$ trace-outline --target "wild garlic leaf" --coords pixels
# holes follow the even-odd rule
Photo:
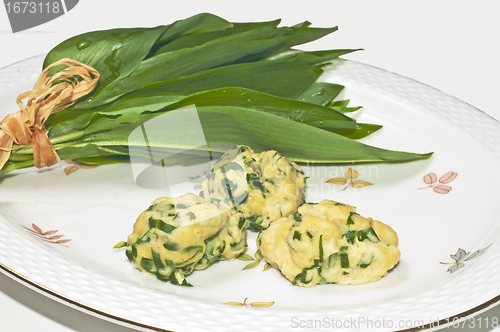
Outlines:
[[[62,58],[69,58],[86,64],[94,68],[100,73],[99,84],[93,93],[82,98],[73,108],[84,108],[101,104],[107,102],[109,98],[104,98],[99,96],[103,91],[114,85],[121,79],[130,75],[142,62],[155,42],[162,34],[165,30],[167,26],[160,26],[155,28],[137,28],[117,29],[89,32],[68,39],[59,44],[49,52],[44,61],[43,68]],[[80,45],[88,45],[82,48]]]

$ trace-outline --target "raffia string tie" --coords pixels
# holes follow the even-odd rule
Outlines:
[[[72,105],[80,98],[91,92],[97,84],[100,74],[92,67],[71,59],[64,58],[45,68],[36,82],[32,90],[19,95],[16,101],[20,109],[18,112],[6,116],[0,123],[0,170],[4,166],[13,150],[13,143],[17,144],[16,149],[32,144],[34,166],[40,168],[53,165],[61,161],[48,137],[44,123],[50,115]],[[64,69],[51,76],[48,76],[51,68],[64,64]],[[27,104],[22,103],[24,99],[28,99]]]

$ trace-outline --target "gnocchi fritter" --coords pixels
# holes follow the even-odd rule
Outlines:
[[[228,208],[233,208],[242,213],[248,222],[247,226],[250,230],[259,231],[267,228],[273,220],[291,215],[297,211],[298,206],[304,202],[306,186],[306,176],[302,169],[296,164],[290,161],[275,151],[267,151],[260,153],[256,153],[248,147],[236,147],[229,151],[218,161],[202,183],[200,195],[214,203],[222,205]]]
[[[130,262],[142,271],[153,274],[162,281],[168,281],[176,285],[191,286],[184,277],[193,271],[205,269],[217,261],[235,258],[247,249],[247,232],[245,226],[246,220],[241,213],[221,208],[194,194],[187,194],[178,198],[163,197],[156,199],[148,209],[140,214],[133,227],[133,233],[128,236],[126,254]]]
[[[398,237],[395,231],[387,225],[379,221],[363,217],[356,213],[355,207],[330,200],[324,200],[318,204],[307,203],[300,206],[295,214],[275,220],[268,228],[258,235],[257,242],[258,247],[267,262],[280,271],[292,284],[304,287],[312,287],[318,284],[335,283],[339,285],[354,285],[374,282],[386,275],[399,261],[400,255],[398,248]]]

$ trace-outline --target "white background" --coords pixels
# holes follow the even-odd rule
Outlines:
[[[336,48],[363,48],[364,50],[344,57],[388,70],[432,86],[460,99],[499,120],[500,114],[500,0],[339,0],[279,1],[275,0],[233,1],[101,0],[81,0],[73,10],[50,22],[23,32],[12,34],[5,8],[0,8],[0,68],[4,67],[32,56],[46,53],[60,42],[74,35],[94,30],[122,27],[163,25],[202,12],[210,12],[231,21],[261,21],[282,18],[282,25],[290,25],[307,20],[319,27],[339,26],[339,31],[318,41],[302,46],[305,50],[314,50]],[[52,331],[57,332],[80,331],[128,331],[128,329],[102,320],[68,307],[35,292],[0,273],[0,331]],[[453,330],[487,331],[492,329],[485,327],[486,317],[500,317],[500,308],[496,307],[482,315],[482,328],[478,329],[478,319],[474,329],[457,329]]]

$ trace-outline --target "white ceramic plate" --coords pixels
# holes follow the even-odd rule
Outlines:
[[[79,168],[68,176],[65,172],[66,162],[44,170],[28,169],[0,177],[0,270],[41,293],[81,310],[118,323],[146,330],[204,331],[208,329],[222,331],[273,331],[325,329],[360,330],[372,328],[382,330],[434,329],[478,313],[500,300],[499,232],[500,156],[500,124],[473,107],[432,88],[400,76],[355,62],[338,60],[324,75],[323,80],[346,85],[343,98],[351,99],[351,105],[363,105],[364,109],[355,115],[360,122],[384,124],[384,128],[364,141],[369,144],[390,149],[418,152],[436,152],[430,159],[411,163],[304,167],[308,178],[307,200],[314,202],[327,198],[357,206],[359,214],[380,220],[392,226],[398,233],[402,255],[400,263],[388,276],[373,284],[354,286],[323,285],[308,289],[293,286],[274,269],[263,271],[265,261],[252,269],[242,270],[250,261],[225,261],[191,275],[187,279],[195,287],[187,288],[160,282],[153,276],[140,273],[127,261],[123,249],[114,251],[113,246],[127,237],[137,216],[156,198],[163,195],[161,190],[142,189],[135,184],[129,164],[102,166],[92,169]],[[15,99],[18,94],[31,89],[40,72],[43,55],[0,69],[0,102],[2,115],[17,111]],[[361,188],[325,183],[330,178],[343,177],[350,166],[359,173],[358,179],[374,184]],[[256,250],[254,233],[249,238],[249,254],[253,256]]]

